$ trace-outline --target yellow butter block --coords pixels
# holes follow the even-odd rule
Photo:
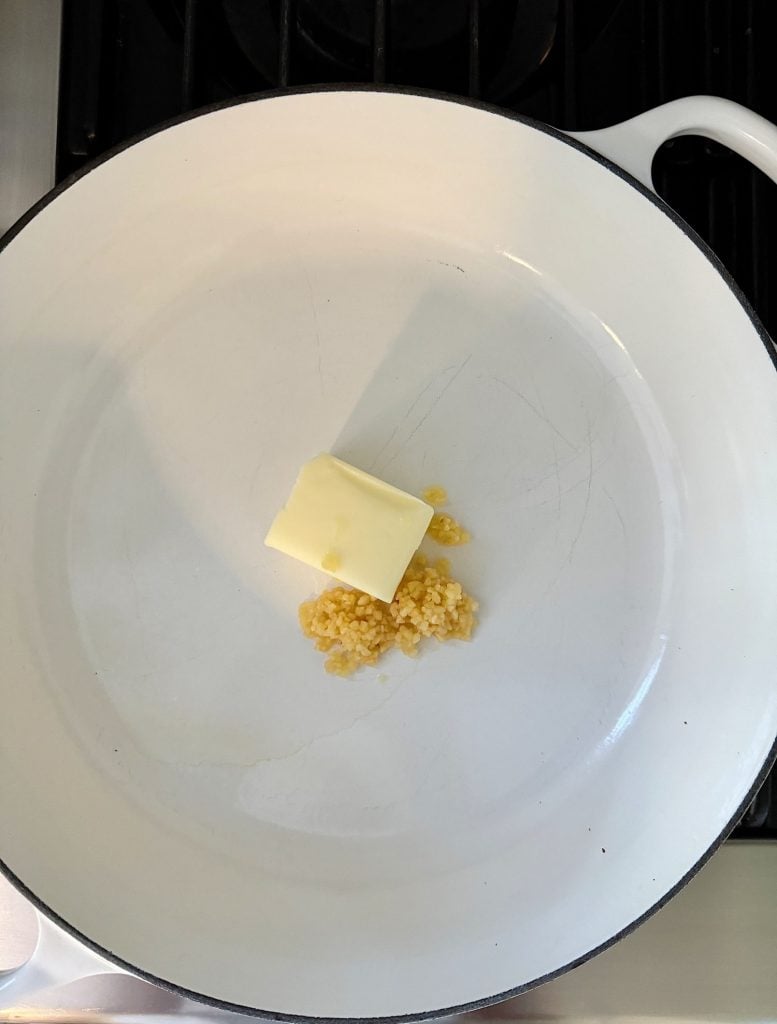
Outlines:
[[[328,454],[322,454],[303,465],[287,502],[277,515],[265,537],[265,544],[295,558],[383,601],[390,602],[413,555],[419,546],[434,513],[429,504],[385,482]]]

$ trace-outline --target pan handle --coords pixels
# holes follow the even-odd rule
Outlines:
[[[777,126],[743,106],[719,97],[699,95],[674,100],[614,126],[595,131],[567,133],[573,138],[613,161],[649,188],[653,190],[652,163],[657,150],[666,140],[685,135],[703,136],[725,145],[748,160],[777,182]]]

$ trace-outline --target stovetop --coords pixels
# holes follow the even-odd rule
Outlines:
[[[638,930],[581,967],[530,992],[474,1014],[448,1019],[451,1024],[563,1024],[648,1024],[721,1024],[777,1024],[777,842],[741,842],[726,844],[682,892]],[[27,966],[4,978],[2,971],[3,959],[17,955],[3,933],[4,909],[19,898],[0,877],[0,1024],[221,1024],[248,1024],[249,1018],[212,1009],[154,987],[115,968],[43,918],[37,950]]]
[[[430,88],[478,98],[571,130],[594,130],[676,97],[701,92],[729,96],[777,122],[777,5],[763,0],[362,0],[0,0],[0,232],[53,184],[114,145],[192,108],[250,93],[327,82],[371,82]],[[743,841],[726,843],[700,875],[661,913],[614,948],[570,975],[482,1016],[527,1020],[680,1019],[777,1020],[777,903],[777,775],[772,774],[733,835]],[[657,189],[713,247],[743,289],[772,335],[777,337],[777,306],[768,286],[777,267],[777,189],[741,159],[715,143],[693,138],[671,141],[660,150],[654,166]],[[12,976],[0,976],[0,1022],[13,1004],[60,1007],[95,1005],[88,995],[53,995],[50,987],[114,969],[45,921],[33,962]],[[193,1006],[165,1007],[160,1012],[207,1015]],[[148,1014],[134,995],[124,1012]]]
[[[669,99],[696,93],[719,94],[742,103],[777,122],[777,63],[774,59],[777,6],[762,0],[585,0],[327,0],[64,0],[55,178],[60,180],[120,142],[196,107],[272,89],[337,82],[372,83],[433,89],[483,100],[572,131],[593,129],[616,123]],[[721,145],[697,137],[669,141],[658,153],[653,169],[658,192],[709,242],[753,304],[772,337],[777,335],[777,307],[769,283],[777,265],[777,189],[762,173]],[[777,838],[777,786],[772,775],[736,830],[736,837]]]

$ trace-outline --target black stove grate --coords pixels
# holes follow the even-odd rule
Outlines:
[[[776,5],[770,0],[433,0],[64,0],[57,176],[60,180],[103,151],[177,114],[213,102],[263,90],[326,82],[375,82],[430,88],[481,99],[570,130],[593,129],[617,122],[672,98],[697,93],[719,94],[744,104],[777,122]],[[777,190],[761,173],[720,145],[694,137],[669,141],[658,154],[653,168],[659,193],[709,242],[747,295],[772,336],[777,336],[777,308],[770,283],[777,267]],[[777,784],[771,778],[749,810],[735,835],[777,838]]]
[[[777,29],[777,7],[768,0],[694,0],[681,4],[666,0],[554,0],[65,0],[61,106],[57,169],[60,179],[109,147],[180,112],[229,97],[272,88],[332,81],[370,82],[415,85],[483,99],[567,129],[599,128],[678,96],[704,91],[735,99],[777,122],[777,66],[772,53]],[[771,335],[777,334],[777,313],[769,284],[777,230],[777,192],[762,174],[720,145],[687,137],[665,144],[654,165],[658,191],[714,248],[756,308]],[[435,32],[434,23],[453,27]]]

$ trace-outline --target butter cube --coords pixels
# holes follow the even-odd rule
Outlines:
[[[287,554],[383,601],[390,602],[413,555],[419,546],[434,513],[430,505],[328,454],[321,454],[303,466],[286,504],[277,515],[265,539],[266,545]]]

